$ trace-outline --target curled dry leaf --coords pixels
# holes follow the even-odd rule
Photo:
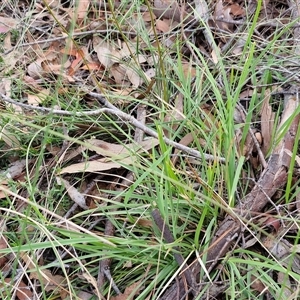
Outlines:
[[[261,148],[264,155],[268,155],[267,154],[269,150],[272,145],[272,135],[274,124],[275,114],[272,110],[272,108],[270,104],[269,103],[271,95],[271,92],[268,88],[265,92],[264,99],[260,112],[261,118],[261,132],[263,141],[262,148]]]
[[[110,70],[111,74],[114,78],[116,83],[123,86],[126,81],[126,70],[125,66],[118,64],[114,64],[111,68]],[[129,82],[128,84],[130,84]]]
[[[268,217],[264,217],[260,218],[260,224],[262,227],[266,227],[265,226],[273,228],[275,232],[275,234],[277,234],[281,226],[281,222],[280,222],[279,218],[275,218],[271,216],[266,216]]]
[[[57,183],[64,186],[65,187],[70,198],[80,207],[85,210],[88,210],[89,208],[86,203],[85,197],[73,186],[66,180],[60,177],[56,177]]]

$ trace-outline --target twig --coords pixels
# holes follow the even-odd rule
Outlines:
[[[147,127],[133,117],[123,112],[113,105],[106,100],[105,97],[99,94],[90,92],[89,95],[95,98],[108,108],[103,108],[89,111],[81,112],[74,112],[34,106],[18,102],[0,93],[0,97],[6,102],[22,107],[29,110],[35,110],[40,111],[46,113],[51,113],[55,115],[61,115],[82,117],[99,115],[103,114],[107,114],[114,115],[140,129],[145,133],[155,138],[160,138],[157,132]],[[221,163],[225,163],[225,158],[203,153],[171,140],[166,137],[162,137],[165,143],[177,149],[187,153],[199,159],[202,159],[210,161],[217,161]]]

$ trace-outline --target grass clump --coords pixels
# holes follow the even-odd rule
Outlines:
[[[194,299],[296,299],[298,286],[298,179],[297,166],[299,129],[293,129],[299,114],[298,106],[291,112],[287,107],[292,103],[289,98],[298,79],[294,64],[297,59],[297,42],[290,39],[295,34],[296,22],[287,5],[271,0],[266,8],[260,0],[254,8],[237,2],[224,5],[219,1],[212,9],[211,20],[200,17],[197,5],[181,5],[176,1],[169,7],[163,7],[164,14],[147,1],[89,3],[86,7],[79,0],[53,3],[35,1],[24,11],[21,1],[0,3],[1,65],[1,139],[0,143],[1,167],[0,204],[2,228],[0,241],[1,299],[166,299],[175,285],[179,296]],[[226,244],[212,262],[210,257],[221,239],[219,232],[227,221],[236,224],[241,228],[224,252]],[[285,170],[281,183],[275,179],[268,185],[268,170],[273,167],[272,158],[287,155],[292,163],[277,169],[279,175]],[[256,190],[269,197],[267,203],[258,211],[244,205]],[[276,18],[285,22],[284,28],[267,22]],[[218,4],[229,20],[219,19]],[[198,151],[195,157],[181,145]],[[195,286],[188,281],[189,274],[196,281]],[[147,129],[157,134],[150,139]],[[102,108],[107,110],[94,114],[89,113]],[[133,117],[141,126],[134,126]],[[97,100],[91,92],[101,95]],[[270,6],[278,13],[270,12]]]

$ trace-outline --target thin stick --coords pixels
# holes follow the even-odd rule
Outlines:
[[[40,111],[46,113],[52,113],[57,115],[61,115],[82,117],[99,115],[103,114],[107,114],[114,115],[140,129],[150,136],[156,138],[160,138],[157,132],[147,127],[133,117],[123,112],[113,105],[103,96],[99,94],[90,92],[89,95],[95,98],[108,108],[103,108],[89,111],[81,112],[74,112],[34,106],[18,102],[8,97],[1,93],[0,92],[0,96],[3,101],[22,107],[29,110],[35,110]],[[225,158],[203,153],[171,140],[166,137],[162,137],[162,138],[166,144],[184,152],[199,159],[203,159],[209,161],[218,161],[221,163],[225,163]]]

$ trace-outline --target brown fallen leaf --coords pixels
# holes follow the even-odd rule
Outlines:
[[[89,7],[90,5],[90,0],[80,0],[79,2],[78,0],[75,10],[75,16],[77,16],[77,22],[78,24],[81,23],[83,19],[87,16]]]
[[[231,13],[232,15],[236,17],[241,17],[245,15],[245,10],[237,3],[233,3],[230,5]]]
[[[4,17],[0,17],[0,33],[6,33],[10,30],[12,29],[16,29],[17,25],[18,25],[17,18]]]
[[[156,22],[156,29],[164,33],[168,32],[170,29],[170,24],[169,20],[165,19],[161,20],[158,19]]]
[[[86,201],[85,196],[84,196],[73,186],[66,180],[60,177],[56,177],[57,183],[64,186],[65,187],[70,198],[79,206],[83,209],[86,210],[90,209],[89,208],[86,203]]]
[[[233,32],[233,23],[230,23],[234,20],[233,19],[230,13],[231,12],[231,8],[227,6],[225,7],[223,4],[223,0],[218,0],[215,7],[214,16],[215,22],[218,27],[223,30],[231,32],[232,30]]]
[[[2,140],[11,148],[19,148],[22,146],[16,137],[16,136],[14,132],[10,132],[6,127],[0,127],[0,140]]]
[[[280,237],[280,234],[277,234],[278,237],[269,235],[269,236],[264,238],[263,240],[263,244],[276,258],[282,265],[286,267],[290,266],[294,272],[299,274],[300,272],[300,258],[299,254],[295,250],[295,246],[288,241],[287,239]],[[293,253],[293,255],[290,254]]]
[[[34,94],[28,94],[27,96],[28,100],[28,104],[35,106],[37,106],[43,101],[50,95],[50,90],[48,89],[44,89],[39,92],[40,93]]]
[[[126,73],[126,75],[134,88],[136,88],[140,86],[143,82],[143,80],[136,70],[133,68],[129,66],[127,66]]]
[[[256,291],[260,293],[262,293],[265,289],[266,287],[260,279],[252,275],[251,278],[251,288]]]
[[[16,288],[16,296],[17,296],[19,300],[29,300],[33,299],[33,293],[27,285],[22,281],[13,283],[11,278],[5,278],[4,280],[7,285],[10,285],[14,287],[15,290]],[[4,298],[7,299],[9,298]],[[1,284],[0,286],[1,288]]]
[[[268,155],[267,154],[269,150],[272,145],[272,134],[274,126],[275,114],[272,110],[272,108],[270,104],[269,103],[271,95],[271,93],[270,89],[266,89],[265,94],[264,100],[260,111],[261,119],[261,132],[263,140],[262,148],[261,148],[264,155]]]
[[[173,20],[181,23],[181,19],[183,19],[185,23],[186,22],[191,21],[193,18],[190,16],[188,16],[188,12],[184,9],[181,8],[176,0],[154,0],[153,6],[154,4],[153,12],[157,19],[159,18],[163,18]]]
[[[28,254],[22,251],[21,256],[21,257],[26,264],[27,264],[29,269],[34,270],[34,269],[38,269],[40,271],[32,271],[30,274],[30,278],[33,279],[39,280],[44,286],[45,291],[52,291],[57,289],[57,293],[61,289],[62,289],[66,282],[66,280],[63,276],[57,275],[52,275],[51,271],[47,269],[42,270],[38,267],[36,265],[32,258],[28,256]]]
[[[150,139],[146,139],[139,144],[135,143],[127,144],[124,145],[105,142],[106,141],[95,139],[91,139],[86,141],[86,148],[94,151],[98,154],[102,155],[106,157],[111,157],[115,159],[119,159],[127,157],[132,155],[132,153],[139,153],[150,150],[151,149],[159,144],[159,143],[158,139],[152,138],[148,138]]]
[[[2,235],[0,238],[0,249],[5,249],[9,246],[8,245],[6,238]],[[0,259],[0,268],[2,268],[7,261],[7,259],[4,254],[1,254]]]
[[[97,36],[98,37],[94,37],[93,42],[94,50],[97,54],[97,56],[101,64],[106,68],[110,68],[114,63],[112,57],[116,55],[116,53],[115,51],[113,56],[113,50],[114,50],[111,44],[110,44],[105,40]]]
[[[131,285],[125,289],[124,293],[121,294],[110,298],[112,300],[131,300],[135,298],[133,297],[139,293],[139,291],[140,281],[137,282]]]
[[[110,70],[113,77],[116,83],[120,85],[124,86],[124,85],[127,81],[126,74],[126,70],[125,66],[118,64],[114,64],[111,68]],[[130,84],[128,81],[128,85]]]
[[[131,158],[123,159],[120,163],[116,162],[110,161],[106,158],[101,158],[103,159],[100,159],[88,162],[85,162],[74,164],[64,168],[58,173],[59,175],[67,173],[71,173],[92,172],[99,172],[109,170],[116,168],[120,168],[123,167],[123,163],[125,165],[132,165],[134,162]]]
[[[139,144],[134,143],[130,144],[124,145],[115,144],[106,142],[101,140],[93,139],[86,141],[85,146],[88,149],[92,150],[101,155],[106,156],[103,158],[91,161],[74,164],[70,166],[63,168],[58,174],[72,173],[87,172],[98,172],[123,167],[127,165],[131,165],[135,163],[135,159],[132,155],[132,153],[141,153],[149,150],[158,145],[159,141],[154,138],[150,138],[143,141]]]

